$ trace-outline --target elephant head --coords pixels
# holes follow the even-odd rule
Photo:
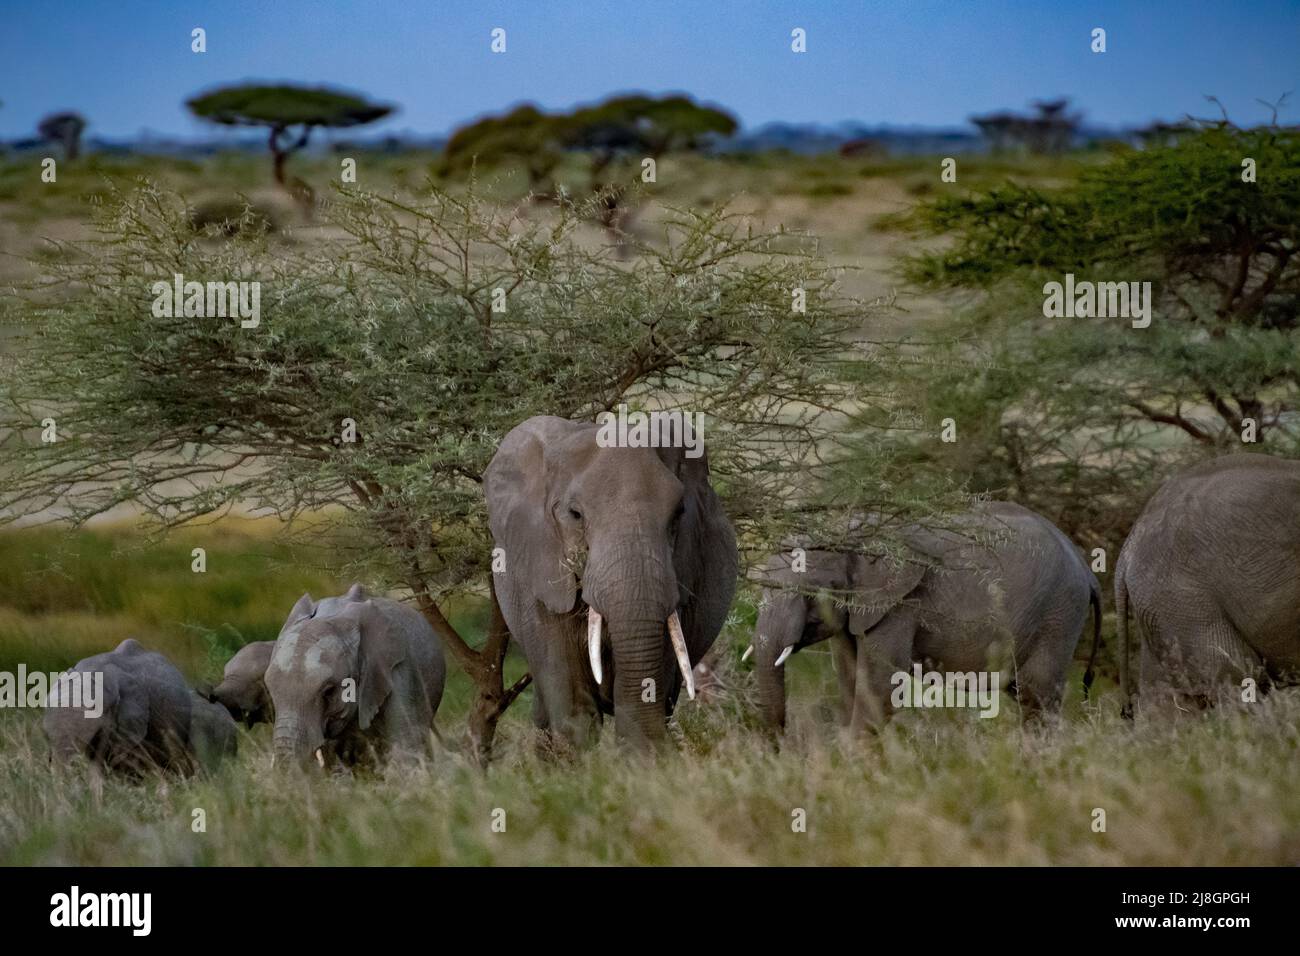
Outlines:
[[[506,571],[497,589],[513,633],[545,634],[544,640],[563,641],[564,625],[554,623],[561,617],[585,616],[589,671],[606,706],[612,705],[618,737],[635,745],[653,744],[665,738],[665,716],[683,683],[692,692],[692,663],[702,658],[722,625],[734,593],[737,562],[734,534],[709,483],[707,458],[687,458],[681,448],[600,447],[596,426],[542,416],[525,422],[506,437],[484,476],[492,536],[505,553]],[[559,664],[563,649],[524,646],[534,672]]]
[[[758,577],[765,584],[752,647],[761,718],[766,726],[777,731],[784,728],[786,716],[785,663],[793,652],[837,635],[854,640],[860,638],[920,583],[927,567],[920,563],[895,563],[884,557],[805,549],[802,563],[795,564],[792,551],[773,556],[764,566]]]
[[[392,691],[392,672],[402,660],[400,645],[391,633],[386,619],[370,601],[347,602],[333,615],[311,617],[288,629],[277,640],[264,678],[275,708],[273,741],[276,759],[306,767],[317,750],[330,741],[340,739],[354,727],[367,730]]]
[[[225,666],[222,681],[211,689],[200,688],[200,693],[206,700],[223,705],[235,721],[244,721],[249,728],[260,722],[274,722],[274,708],[264,679],[275,645],[275,641],[262,641],[249,644],[240,649]]]

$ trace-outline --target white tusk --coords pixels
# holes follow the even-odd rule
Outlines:
[[[750,644],[743,653],[741,661],[743,664],[753,653],[754,649],[754,645]]]
[[[322,750],[319,747],[315,752],[315,756],[317,760],[319,765],[323,768],[325,766],[325,762]]]
[[[774,667],[781,667],[793,652],[794,648],[793,645],[786,647],[777,658],[774,664]]]
[[[603,683],[603,673],[601,659],[601,639],[602,615],[594,609],[589,607],[588,618],[588,648],[590,665],[597,685]]]
[[[695,700],[695,691],[693,674],[685,639],[677,612],[673,611],[667,620],[669,633],[678,664],[684,678],[689,699]]]

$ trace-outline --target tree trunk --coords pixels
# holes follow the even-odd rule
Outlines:
[[[466,737],[467,751],[481,767],[486,767],[491,759],[497,725],[501,716],[531,682],[531,674],[526,674],[507,689],[504,683],[504,664],[509,644],[509,631],[499,607],[493,582],[490,586],[492,614],[485,643],[479,651],[471,648],[450,624],[434,603],[427,590],[417,583],[413,587],[422,612],[449,651],[475,686],[475,694],[467,720]]]
[[[279,138],[284,131],[284,127],[272,127],[269,137],[268,144],[273,156],[273,172],[276,183],[283,187],[286,185],[285,180],[284,168],[289,152],[281,147],[279,143]]]

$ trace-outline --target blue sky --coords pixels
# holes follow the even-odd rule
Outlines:
[[[1024,0],[1015,3],[968,0],[365,0],[156,0],[0,0],[0,137],[30,136],[39,117],[57,109],[77,109],[91,121],[91,135],[127,138],[146,128],[165,135],[206,135],[211,131],[185,113],[183,99],[217,84],[250,78],[336,84],[400,106],[396,116],[370,129],[440,134],[467,120],[526,100],[556,109],[624,90],[683,91],[731,109],[747,127],[770,121],[961,125],[971,113],[1025,106],[1030,99],[1068,94],[1093,124],[1114,125],[1210,113],[1203,94],[1216,94],[1239,124],[1268,118],[1256,100],[1295,90],[1283,122],[1300,122],[1300,0],[1150,0]],[[1107,30],[1107,53],[1091,54],[1088,34],[1097,25]],[[190,30],[197,25],[207,29],[208,53],[190,52]],[[790,30],[807,29],[808,53],[790,52]],[[489,52],[490,30],[507,30],[507,53]]]

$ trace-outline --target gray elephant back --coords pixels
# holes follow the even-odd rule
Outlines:
[[[908,544],[935,564],[916,597],[925,603],[944,608],[945,621],[933,620],[932,627],[952,632],[959,627],[975,633],[994,628],[1019,639],[1034,633],[1045,619],[1066,613],[1072,618],[1067,627],[1082,626],[1091,590],[1090,573],[1073,545],[1046,517],[1012,502],[981,502],[953,522],[952,528],[909,532]]]
[[[81,660],[71,670],[78,673],[104,674],[105,711],[100,719],[85,718],[81,711],[63,707],[47,709],[45,727],[56,752],[69,756],[76,745],[95,749],[92,755],[110,765],[136,768],[149,763],[164,767],[189,768],[189,739],[193,694],[179,670],[161,654],[144,649],[137,641],[128,638],[112,651]]]

